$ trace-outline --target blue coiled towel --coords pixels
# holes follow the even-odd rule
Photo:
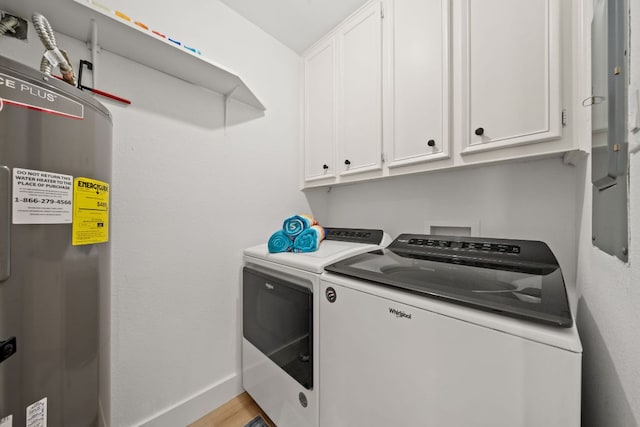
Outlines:
[[[300,233],[295,239],[293,243],[293,251],[298,253],[303,252],[311,252],[316,251],[319,247],[321,242],[325,236],[325,232],[324,228],[318,225],[313,225]]]
[[[284,220],[283,225],[283,231],[288,237],[294,238],[302,232],[312,226],[317,224],[317,222],[312,216],[308,215],[294,215]]]
[[[268,241],[268,252],[273,253],[290,252],[293,248],[293,240],[284,233],[283,230],[278,230],[272,234]]]

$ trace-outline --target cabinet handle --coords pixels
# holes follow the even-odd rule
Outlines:
[[[431,139],[429,141],[428,139],[427,145],[430,147],[434,147],[436,145],[435,140]]]
[[[476,129],[475,132],[476,135],[481,136],[484,134],[484,128],[480,127]]]
[[[349,161],[348,159],[344,161],[344,164],[348,166],[349,165],[351,164],[350,159]]]
[[[326,164],[323,164],[322,168],[325,170],[326,170],[330,167]]]

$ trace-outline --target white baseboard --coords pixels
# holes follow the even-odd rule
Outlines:
[[[241,375],[234,373],[216,384],[153,416],[139,424],[140,427],[169,427],[186,426],[227,402],[242,393]]]

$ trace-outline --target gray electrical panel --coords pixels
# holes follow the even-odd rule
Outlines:
[[[594,0],[594,17],[592,23],[592,96],[589,103],[592,109],[592,182],[593,186],[592,231],[593,244],[605,252],[616,256],[624,262],[628,261],[628,137],[626,122],[627,117],[628,61],[627,49],[628,43],[628,7],[625,0]]]

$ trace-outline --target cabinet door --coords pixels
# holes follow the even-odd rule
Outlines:
[[[448,157],[449,151],[449,21],[449,0],[395,0],[390,3],[389,17],[392,27],[392,63],[390,84],[392,88],[390,112],[392,119],[389,123],[392,130],[390,159],[389,168],[444,158]]]
[[[382,110],[381,101],[382,93],[381,76],[382,40],[380,3],[378,2],[364,9],[347,22],[338,32],[338,38],[340,57],[338,127],[339,125],[338,142],[339,151],[338,164],[342,175],[381,169],[382,125]]]
[[[331,178],[335,178],[335,158],[334,154],[335,140],[335,44],[333,38],[319,45],[305,56],[304,63],[305,76],[304,145],[305,181],[310,181]]]
[[[551,139],[560,136],[561,119],[560,98],[560,36],[559,32],[560,2],[553,0],[486,0],[480,1],[464,0],[462,9],[463,59],[463,87],[467,95],[462,105],[468,106],[466,124],[466,147],[463,152],[480,151]]]

